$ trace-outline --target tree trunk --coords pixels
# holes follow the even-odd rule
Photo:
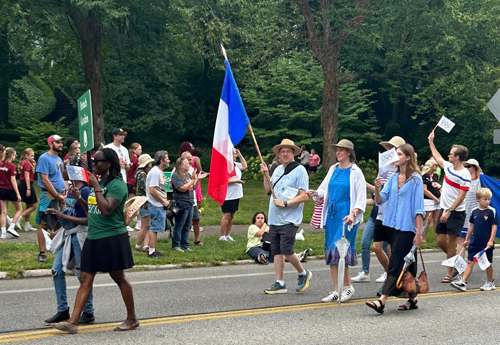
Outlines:
[[[2,71],[2,75],[0,79],[0,128],[6,128],[8,125],[9,99],[10,74],[9,61],[9,54],[8,31],[8,22],[4,23],[6,24],[0,26],[0,71]]]
[[[324,167],[327,169],[336,162],[336,157],[334,145],[338,142],[338,116],[339,94],[338,72],[337,59],[332,57],[324,66],[323,70],[324,76],[323,103],[321,117],[321,126],[323,133],[324,140],[323,145],[323,155],[322,159]]]
[[[91,89],[94,140],[94,144],[97,145],[101,143],[105,143],[104,138],[104,130],[102,86],[102,21],[100,16],[97,12],[90,10],[85,16],[79,9],[73,8],[68,12],[74,23],[81,41],[85,87],[85,90]]]

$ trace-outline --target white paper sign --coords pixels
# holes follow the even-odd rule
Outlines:
[[[398,161],[399,159],[395,148],[392,148],[392,149],[382,153],[379,153],[379,167],[383,167],[389,165],[394,162]]]
[[[475,260],[478,264],[481,270],[485,270],[492,264],[488,261],[485,251],[481,251],[474,256]],[[479,254],[483,253],[482,254],[482,255]]]
[[[456,124],[444,116],[443,115],[438,124],[436,125],[440,127],[448,133],[452,130],[455,125]]]
[[[299,191],[298,189],[290,187],[287,187],[281,194],[289,200],[294,198],[298,195]]]
[[[462,256],[458,255],[458,257],[455,262],[454,266],[457,271],[461,274],[464,272],[467,265],[467,263],[463,258]]]
[[[449,267],[454,267],[455,263],[457,259],[458,255],[456,255],[452,257],[443,261],[441,264],[441,265]]]

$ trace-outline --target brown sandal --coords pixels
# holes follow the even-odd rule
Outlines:
[[[453,277],[448,275],[447,275],[442,279],[441,283],[451,283],[453,281]]]
[[[202,241],[201,240],[199,241],[195,241],[194,244],[196,246],[203,246],[204,245]]]

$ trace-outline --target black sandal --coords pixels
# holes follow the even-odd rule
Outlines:
[[[376,301],[368,301],[365,303],[366,305],[374,310],[380,314],[383,314],[385,306],[380,299]],[[380,306],[377,305],[376,302],[379,302]]]
[[[405,304],[399,306],[398,309],[400,311],[404,311],[418,309],[418,304],[417,306],[418,300],[417,302],[416,298],[414,302],[412,299],[408,299],[407,303],[408,302],[410,304],[409,307]]]

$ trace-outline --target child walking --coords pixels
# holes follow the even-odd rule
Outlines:
[[[471,274],[474,264],[474,256],[487,247],[485,252],[488,260],[491,264],[493,258],[494,240],[496,235],[498,223],[498,216],[494,208],[489,206],[491,201],[492,193],[490,189],[486,188],[478,188],[476,196],[480,207],[474,209],[470,217],[470,223],[464,244],[464,247],[468,245],[468,260],[466,268],[462,278],[455,281],[451,282],[451,286],[460,291],[466,291],[467,287],[467,280]],[[487,279],[484,285],[479,289],[482,291],[487,291],[494,290],[495,286],[493,278],[493,266],[491,265],[486,269]]]

